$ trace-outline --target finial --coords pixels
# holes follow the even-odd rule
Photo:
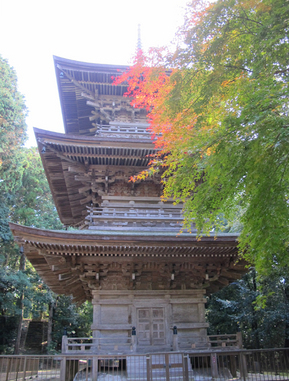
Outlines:
[[[141,51],[142,49],[141,39],[140,24],[138,24],[138,33],[137,48],[137,52]]]

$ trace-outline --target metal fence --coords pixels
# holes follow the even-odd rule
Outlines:
[[[33,380],[62,381],[158,381],[193,381],[217,380],[224,381],[233,379],[243,381],[289,381],[289,348],[287,349],[245,350],[208,351],[184,353],[177,352],[142,354],[110,355],[70,355],[48,356],[0,356],[0,381]]]

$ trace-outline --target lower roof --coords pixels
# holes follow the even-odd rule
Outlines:
[[[238,262],[237,234],[225,234],[214,236],[207,236],[200,239],[194,234],[185,233],[178,235],[172,232],[163,233],[159,232],[136,232],[90,231],[55,231],[32,228],[10,223],[10,228],[17,243],[23,245],[25,254],[41,277],[53,291],[59,294],[72,294],[75,300],[80,302],[91,299],[93,289],[110,287],[110,279],[119,279],[122,288],[138,287],[145,288],[147,282],[151,281],[156,271],[160,271],[160,278],[165,273],[176,272],[176,281],[173,287],[181,287],[181,282],[188,282],[186,287],[201,288],[206,288],[209,292],[213,292],[241,276],[245,271],[245,261]],[[134,286],[129,280],[129,274],[135,271],[138,275],[138,283]],[[166,287],[166,283],[157,281],[153,285],[153,289],[159,287]]]
[[[110,243],[114,242],[118,244],[126,242],[130,242],[134,244],[138,243],[147,246],[149,242],[154,245],[160,242],[167,245],[179,245],[186,246],[207,247],[228,247],[237,248],[238,242],[238,234],[232,233],[214,233],[201,237],[196,234],[187,232],[178,234],[168,231],[161,232],[157,231],[142,231],[138,230],[134,231],[104,230],[51,230],[29,227],[13,223],[9,223],[10,228],[14,236],[20,243],[25,241],[38,242],[62,243],[81,244],[90,244],[95,245],[104,244],[109,241]]]

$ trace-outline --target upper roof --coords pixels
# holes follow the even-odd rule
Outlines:
[[[94,64],[65,59],[54,56],[54,61],[63,118],[65,131],[68,134],[77,134],[94,135],[97,124],[109,124],[115,120],[115,113],[120,113],[131,112],[134,116],[136,111],[130,105],[130,100],[123,97],[127,89],[126,84],[114,85],[114,78],[129,68],[127,66],[115,65]],[[145,111],[141,112],[137,111],[138,122],[145,119]]]
[[[126,90],[126,85],[113,85],[113,77],[118,76],[129,67],[124,66],[93,64],[54,57],[56,74],[65,130],[64,134],[35,129],[36,140],[53,197],[60,219],[66,225],[78,226],[83,224],[87,215],[87,209],[93,205],[99,207],[102,200],[101,195],[120,194],[117,188],[120,181],[125,181],[128,188],[129,178],[143,170],[147,167],[151,156],[157,152],[151,138],[146,117],[146,110],[136,109],[130,105],[130,99],[123,96]],[[114,190],[108,189],[114,184]]]

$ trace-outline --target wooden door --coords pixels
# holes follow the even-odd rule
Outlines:
[[[137,310],[138,324],[138,330],[137,334],[138,340],[138,344],[142,346],[156,345],[156,346],[165,344],[165,331],[164,312],[164,308],[141,308]]]

